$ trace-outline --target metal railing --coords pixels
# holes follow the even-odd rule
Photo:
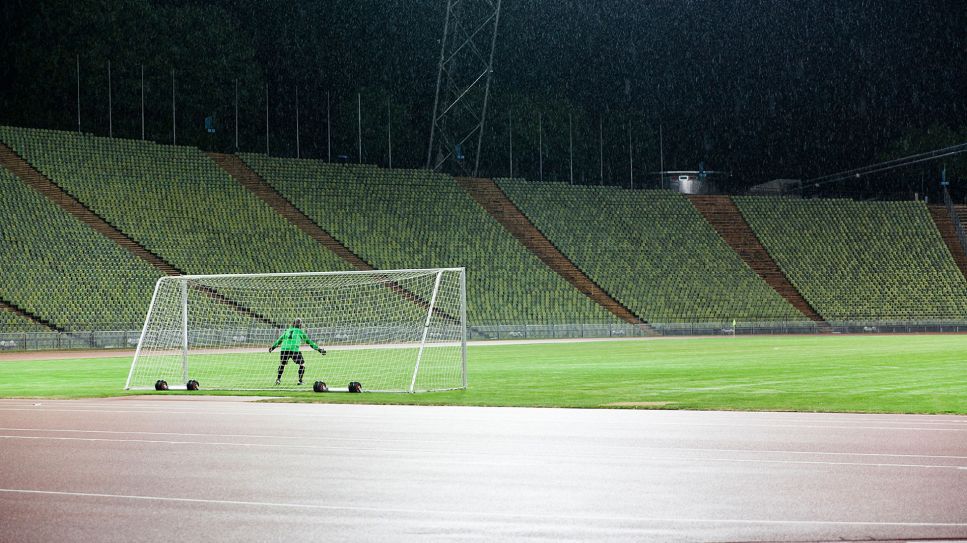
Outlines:
[[[16,350],[20,351],[51,350],[134,349],[137,344],[141,330],[111,331],[32,332],[21,332],[5,331],[0,327],[0,351]]]
[[[662,336],[723,336],[819,334],[967,333],[967,319],[939,319],[858,319],[829,321],[827,326],[811,321],[766,321],[738,322],[733,326],[732,322],[679,323],[649,323]],[[134,351],[140,336],[140,329],[105,331],[38,332],[8,331],[0,328],[0,351],[87,350],[103,350]],[[655,335],[640,326],[622,323],[602,324],[519,324],[505,325],[493,324],[469,325],[467,340],[508,340],[606,338],[643,338]],[[229,340],[239,348],[272,343],[278,330],[258,327]],[[312,330],[311,335],[325,344],[352,343],[362,337],[359,333],[335,328]],[[211,335],[211,331],[197,331],[202,335]],[[386,337],[385,334],[377,333],[371,337]]]

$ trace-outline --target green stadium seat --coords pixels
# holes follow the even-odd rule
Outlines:
[[[920,321],[962,319],[967,315],[967,284],[935,227],[923,202],[862,202],[834,199],[799,200],[782,198],[736,197],[735,202],[763,244],[799,291],[824,318],[832,322],[874,320]]]
[[[651,190],[628,190],[616,187],[576,186],[552,182],[537,183],[514,179],[498,179],[498,184],[511,199],[554,244],[594,281],[634,312],[651,323],[729,323],[734,319],[746,322],[804,321],[805,317],[773,290],[735,254],[683,195],[671,191]]]
[[[50,329],[27,318],[21,316],[11,311],[0,308],[0,334],[15,332],[48,332]],[[0,348],[4,348],[1,343]]]
[[[242,159],[309,217],[374,266],[382,269],[438,267],[467,267],[468,319],[473,324],[600,323],[618,322],[615,317],[580,293],[520,244],[460,188],[452,177],[423,170],[385,170],[370,166],[328,164],[317,161],[273,158],[255,154],[241,154]]]
[[[140,141],[104,138],[66,132],[0,127],[0,137],[36,168],[106,220],[179,269],[192,274],[349,270],[350,266],[272,210],[268,205],[240,185],[197,148],[163,145]]]
[[[159,271],[120,247],[51,202],[4,169],[0,168],[0,187],[4,196],[0,201],[0,213],[4,217],[0,255],[4,270],[0,277],[0,295],[18,306],[63,328],[82,330],[124,330],[141,327],[154,284],[161,275]],[[8,319],[12,313],[1,311],[0,330],[15,325]],[[48,331],[44,327],[31,331]]]

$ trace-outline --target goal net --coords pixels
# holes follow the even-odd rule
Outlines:
[[[325,382],[331,391],[346,391],[351,382],[360,382],[364,391],[405,392],[437,391],[466,388],[466,289],[464,268],[303,273],[186,276],[163,277],[157,281],[125,389],[154,389],[156,381],[165,380],[170,388],[185,388],[188,381],[197,381],[202,390],[311,390],[315,381]],[[268,350],[298,318],[306,335],[327,353],[323,356],[305,344],[300,348],[305,370],[300,386],[300,364],[289,358],[277,386],[281,347],[269,354]]]

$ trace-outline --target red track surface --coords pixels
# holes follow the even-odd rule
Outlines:
[[[894,540],[967,537],[967,417],[822,414],[265,404],[226,399],[180,399],[0,400],[0,540],[5,541],[413,541],[751,541]]]

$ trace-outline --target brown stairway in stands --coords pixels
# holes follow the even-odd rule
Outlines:
[[[165,275],[173,276],[184,275],[182,271],[150,251],[105,220],[36,169],[5,144],[0,143],[0,164],[43,195],[66,211],[118,245],[153,266]],[[228,298],[210,287],[195,287],[201,292],[213,299],[266,324],[278,326],[274,321]]]
[[[819,331],[829,331],[830,327],[790,282],[761,243],[735,204],[729,196],[716,196],[692,195],[688,197],[693,205],[713,227],[732,249],[741,257],[744,262],[789,303],[807,317],[820,324]]]
[[[315,240],[359,270],[373,270],[374,267],[357,255],[326,231],[320,227],[269,184],[236,155],[232,155],[216,153],[207,153],[210,158],[226,172],[267,204],[280,215]]]
[[[932,219],[943,240],[955,261],[962,274],[967,278],[967,255],[961,245],[953,222],[945,206],[941,205],[929,205],[928,209]],[[960,217],[965,215],[964,211],[961,206],[954,206]]]
[[[548,240],[491,179],[473,178],[457,178],[457,183],[495,219],[521,243],[533,253],[552,270],[561,276],[581,292],[626,322],[641,326],[646,332],[657,335],[657,332],[644,321],[615,299],[580,270]]]
[[[116,228],[72,196],[36,169],[5,144],[0,143],[0,163],[23,181],[69,213],[133,254],[152,265],[166,275],[182,275],[179,270],[162,259]]]
[[[30,321],[58,332],[64,332],[65,330],[51,322],[46,320],[22,308],[11,302],[1,299],[0,300],[0,311],[8,311]]]
[[[276,212],[316,241],[340,257],[358,270],[365,271],[376,270],[373,266],[360,257],[309,218],[236,155],[213,153],[206,153],[214,162],[237,181],[267,204]],[[408,300],[424,308],[429,307],[429,302],[386,276],[382,276],[382,280],[386,286]],[[459,320],[456,316],[450,315],[438,309],[436,311],[445,318],[455,322]]]

